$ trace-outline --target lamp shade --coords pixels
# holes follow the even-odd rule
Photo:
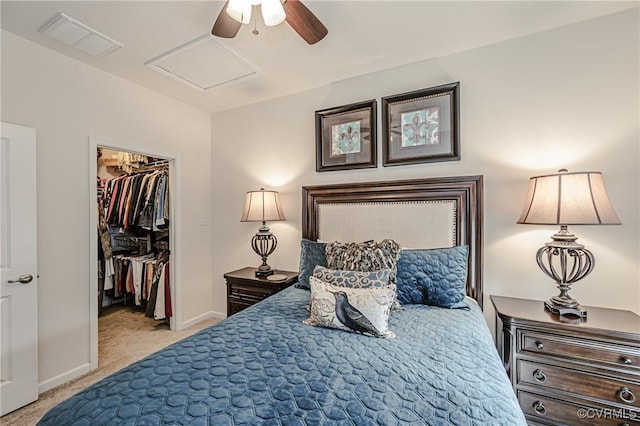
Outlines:
[[[570,173],[563,169],[557,173],[530,178],[530,183],[527,198],[521,215],[517,222],[521,224],[569,225],[613,225],[621,223],[610,202],[606,190],[601,172],[574,172]]]
[[[278,221],[282,221],[286,220],[279,198],[279,193],[276,191],[267,191],[262,188],[258,191],[249,191],[246,195],[244,210],[241,218],[241,222],[255,222]]]
[[[227,14],[237,21],[243,24],[248,24],[251,20],[252,10],[253,6],[261,5],[261,10],[264,22],[266,26],[274,26],[283,22],[286,17],[284,9],[280,0],[229,0],[226,10]]]
[[[246,0],[229,0],[226,11],[229,16],[230,16],[235,20],[244,24],[250,23],[252,10],[252,3]]]
[[[286,17],[282,4],[279,0],[262,0],[261,9],[265,25],[268,26],[274,26],[279,24],[283,22]]]

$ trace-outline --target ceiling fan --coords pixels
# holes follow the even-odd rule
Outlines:
[[[329,31],[308,8],[298,0],[273,0],[227,0],[213,26],[211,33],[215,36],[226,38],[232,38],[236,36],[241,26],[250,23],[253,6],[261,5],[261,11],[266,25],[271,27],[285,21],[309,44],[314,44],[323,39]]]

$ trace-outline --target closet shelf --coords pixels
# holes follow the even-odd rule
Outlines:
[[[119,168],[118,159],[116,158],[106,158],[104,159],[103,160],[103,164],[107,167]]]

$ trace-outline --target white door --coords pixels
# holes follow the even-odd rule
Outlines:
[[[37,271],[36,216],[36,133],[34,129],[10,124],[2,123],[0,138],[0,350],[0,415],[4,415],[37,399],[38,395]]]

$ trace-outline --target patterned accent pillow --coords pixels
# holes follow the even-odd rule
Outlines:
[[[383,269],[390,269],[389,284],[395,284],[397,261],[401,248],[395,241],[388,239],[378,242],[352,243],[331,242],[326,245],[326,254],[327,266],[332,269],[340,270],[361,271],[375,271]]]
[[[312,276],[317,278],[327,283],[338,287],[359,288],[383,287],[389,285],[389,269],[385,269],[369,272],[355,271],[333,270],[319,265],[314,268]]]
[[[396,290],[394,285],[376,288],[356,288],[338,287],[322,281],[313,276],[309,278],[311,290],[310,309],[310,317],[303,322],[309,325],[338,329],[378,337],[394,338],[395,334],[388,329],[388,319],[391,305],[395,299]]]
[[[397,261],[401,248],[399,244],[389,238],[378,242],[369,241],[361,243],[352,243],[333,242],[327,243],[326,250],[326,254],[327,266],[332,269],[340,270],[363,271],[374,271],[384,269],[389,269],[390,273],[389,278],[389,284],[396,284],[396,269]],[[396,299],[392,307],[394,311],[403,309],[400,304]]]
[[[300,261],[298,279],[298,286],[309,289],[309,278],[317,265],[323,266],[327,266],[325,251],[326,243],[322,242],[317,242],[302,238],[301,243]]]
[[[402,250],[397,265],[397,281],[398,299],[401,304],[422,304],[450,308],[463,300],[466,294],[467,269],[468,257],[468,246],[458,246],[449,248],[416,250]]]

